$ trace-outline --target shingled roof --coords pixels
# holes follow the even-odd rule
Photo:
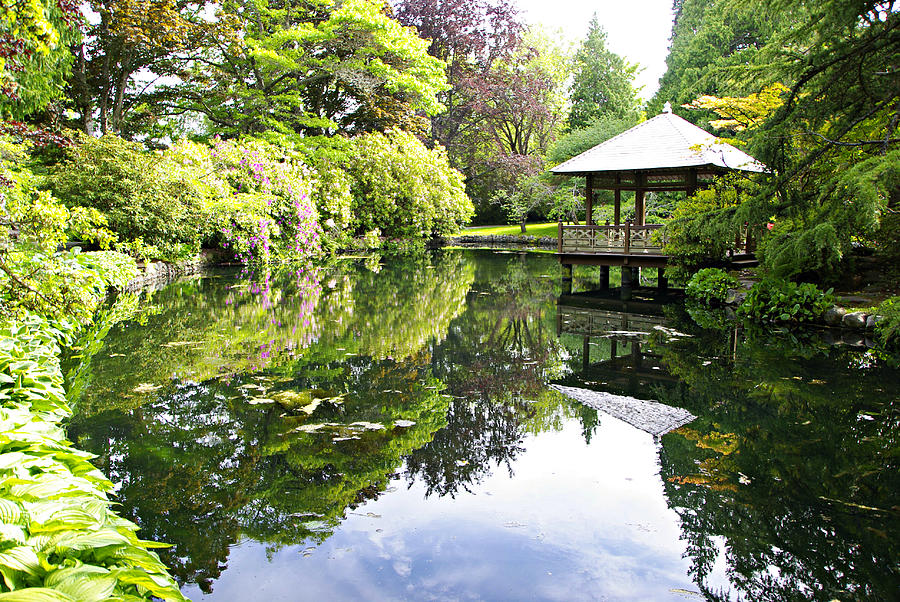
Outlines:
[[[671,112],[666,111],[586,151],[551,169],[553,173],[567,175],[585,175],[589,173],[627,171],[672,169],[710,166],[724,169],[757,172],[763,172],[766,167],[744,152],[728,144],[721,142],[714,136]]]

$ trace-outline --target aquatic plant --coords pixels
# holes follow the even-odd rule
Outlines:
[[[706,305],[724,304],[729,289],[738,286],[738,280],[723,270],[716,268],[706,268],[698,271],[692,276],[685,289],[687,296]]]
[[[756,283],[748,293],[744,301],[738,309],[738,315],[762,322],[782,322],[797,323],[814,321],[821,317],[834,303],[834,297],[831,290],[823,291],[811,283],[798,284],[790,281],[775,279],[768,279]]]

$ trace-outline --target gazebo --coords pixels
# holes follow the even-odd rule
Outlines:
[[[584,225],[568,225],[560,221],[558,228],[558,252],[560,263],[569,268],[574,264],[607,266],[650,267],[664,268],[667,262],[662,246],[652,235],[663,225],[645,223],[645,196],[647,192],[682,191],[692,194],[699,188],[709,185],[716,176],[732,171],[761,172],[766,168],[750,156],[671,112],[670,104],[666,103],[664,112],[610,139],[551,169],[552,173],[570,176],[583,176],[586,180],[586,219]],[[610,190],[614,192],[614,221],[603,225],[593,224],[594,190]],[[621,191],[633,191],[635,195],[635,221],[621,222]],[[623,268],[623,287],[627,276]]]

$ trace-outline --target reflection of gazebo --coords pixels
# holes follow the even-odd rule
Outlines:
[[[645,223],[645,196],[647,192],[680,191],[692,194],[699,188],[709,185],[716,176],[732,171],[761,172],[765,167],[741,150],[720,141],[709,133],[672,113],[667,102],[664,112],[553,168],[553,174],[586,177],[586,225],[565,225],[560,221],[558,235],[558,251],[561,263],[569,267],[575,264],[632,266],[665,267],[667,260],[660,243],[652,235],[662,225]],[[614,192],[614,219],[612,224],[595,225],[592,216],[595,190],[610,190]],[[635,222],[621,223],[621,191],[633,191],[635,195]]]

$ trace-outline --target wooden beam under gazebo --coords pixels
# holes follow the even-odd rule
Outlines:
[[[690,195],[713,182],[715,177],[732,171],[761,172],[765,167],[741,150],[720,141],[709,133],[672,113],[668,102],[664,112],[551,169],[554,174],[585,177],[586,212],[584,225],[568,225],[560,221],[558,227],[558,256],[561,264],[567,268],[567,279],[571,282],[572,265],[603,265],[603,279],[608,287],[608,266],[623,266],[623,287],[639,277],[639,267],[659,268],[661,288],[665,286],[663,271],[668,261],[664,248],[662,224],[646,224],[645,196],[649,192],[682,191]],[[614,195],[613,223],[596,224],[592,221],[596,190],[612,190]],[[635,195],[634,219],[622,223],[621,196],[622,191],[633,191]],[[747,251],[747,240],[736,240],[736,245]]]

